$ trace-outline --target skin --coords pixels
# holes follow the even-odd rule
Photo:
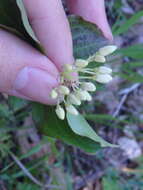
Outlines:
[[[68,21],[63,8],[61,0],[40,0],[36,1],[36,7],[35,4],[35,0],[23,0],[30,22],[35,33],[37,37],[45,49],[47,56],[42,55],[36,50],[15,36],[1,29],[0,34],[0,92],[2,92],[19,97],[39,102],[46,104],[54,104],[53,100],[49,96],[50,90],[58,85],[58,80],[59,72],[61,71],[64,64],[73,64],[74,60],[73,55],[73,50],[71,33]],[[113,39],[111,31],[107,21],[104,4],[104,0],[65,0],[69,8],[71,13],[81,16],[85,19],[95,24],[100,28],[103,33],[105,37],[111,40]]]

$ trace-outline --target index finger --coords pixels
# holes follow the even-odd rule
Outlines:
[[[71,33],[69,24],[64,11],[61,0],[39,0],[35,2],[35,0],[23,0],[24,2],[25,7],[27,11],[30,22],[37,37],[45,49],[47,56],[55,63],[59,70],[61,70],[63,65],[66,64],[72,64],[74,60],[73,57],[73,50]]]

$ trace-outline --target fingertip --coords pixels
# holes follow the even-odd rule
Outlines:
[[[96,24],[103,34],[105,38],[109,40],[111,42],[113,42],[113,35],[109,24],[106,18],[106,17],[103,19],[98,21],[94,21],[93,19],[93,23]],[[92,20],[91,21],[92,23]]]
[[[79,16],[83,17],[83,19],[96,25],[102,32],[105,37],[106,38],[110,41],[113,41],[113,36],[108,22],[105,10],[104,0],[99,0],[101,1],[95,0],[84,0],[84,3],[83,0],[67,0],[67,4],[70,11],[70,13],[75,14]]]

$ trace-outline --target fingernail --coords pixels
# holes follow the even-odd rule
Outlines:
[[[40,102],[46,104],[51,104],[55,103],[50,97],[49,95],[52,89],[58,85],[57,79],[45,71],[38,68],[28,67],[24,67],[19,73],[14,83],[13,90],[19,94],[19,96],[29,98],[27,99],[31,99],[34,101]]]

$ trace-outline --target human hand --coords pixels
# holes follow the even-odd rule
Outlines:
[[[47,57],[41,54],[36,50],[15,36],[3,30],[0,30],[0,92],[4,92],[10,95],[28,99],[46,104],[52,104],[53,102],[49,96],[51,89],[58,85],[58,81],[59,71],[61,71],[64,64],[71,64],[74,62],[72,41],[70,29],[67,19],[62,6],[61,0],[40,0],[35,2],[35,0],[23,0],[27,11],[30,22],[37,37],[45,49]],[[106,38],[112,40],[112,36],[106,17],[104,6],[104,1],[100,0],[97,7],[97,0],[67,0],[68,5],[71,12],[72,13],[82,16],[84,19],[96,24],[102,31]]]

